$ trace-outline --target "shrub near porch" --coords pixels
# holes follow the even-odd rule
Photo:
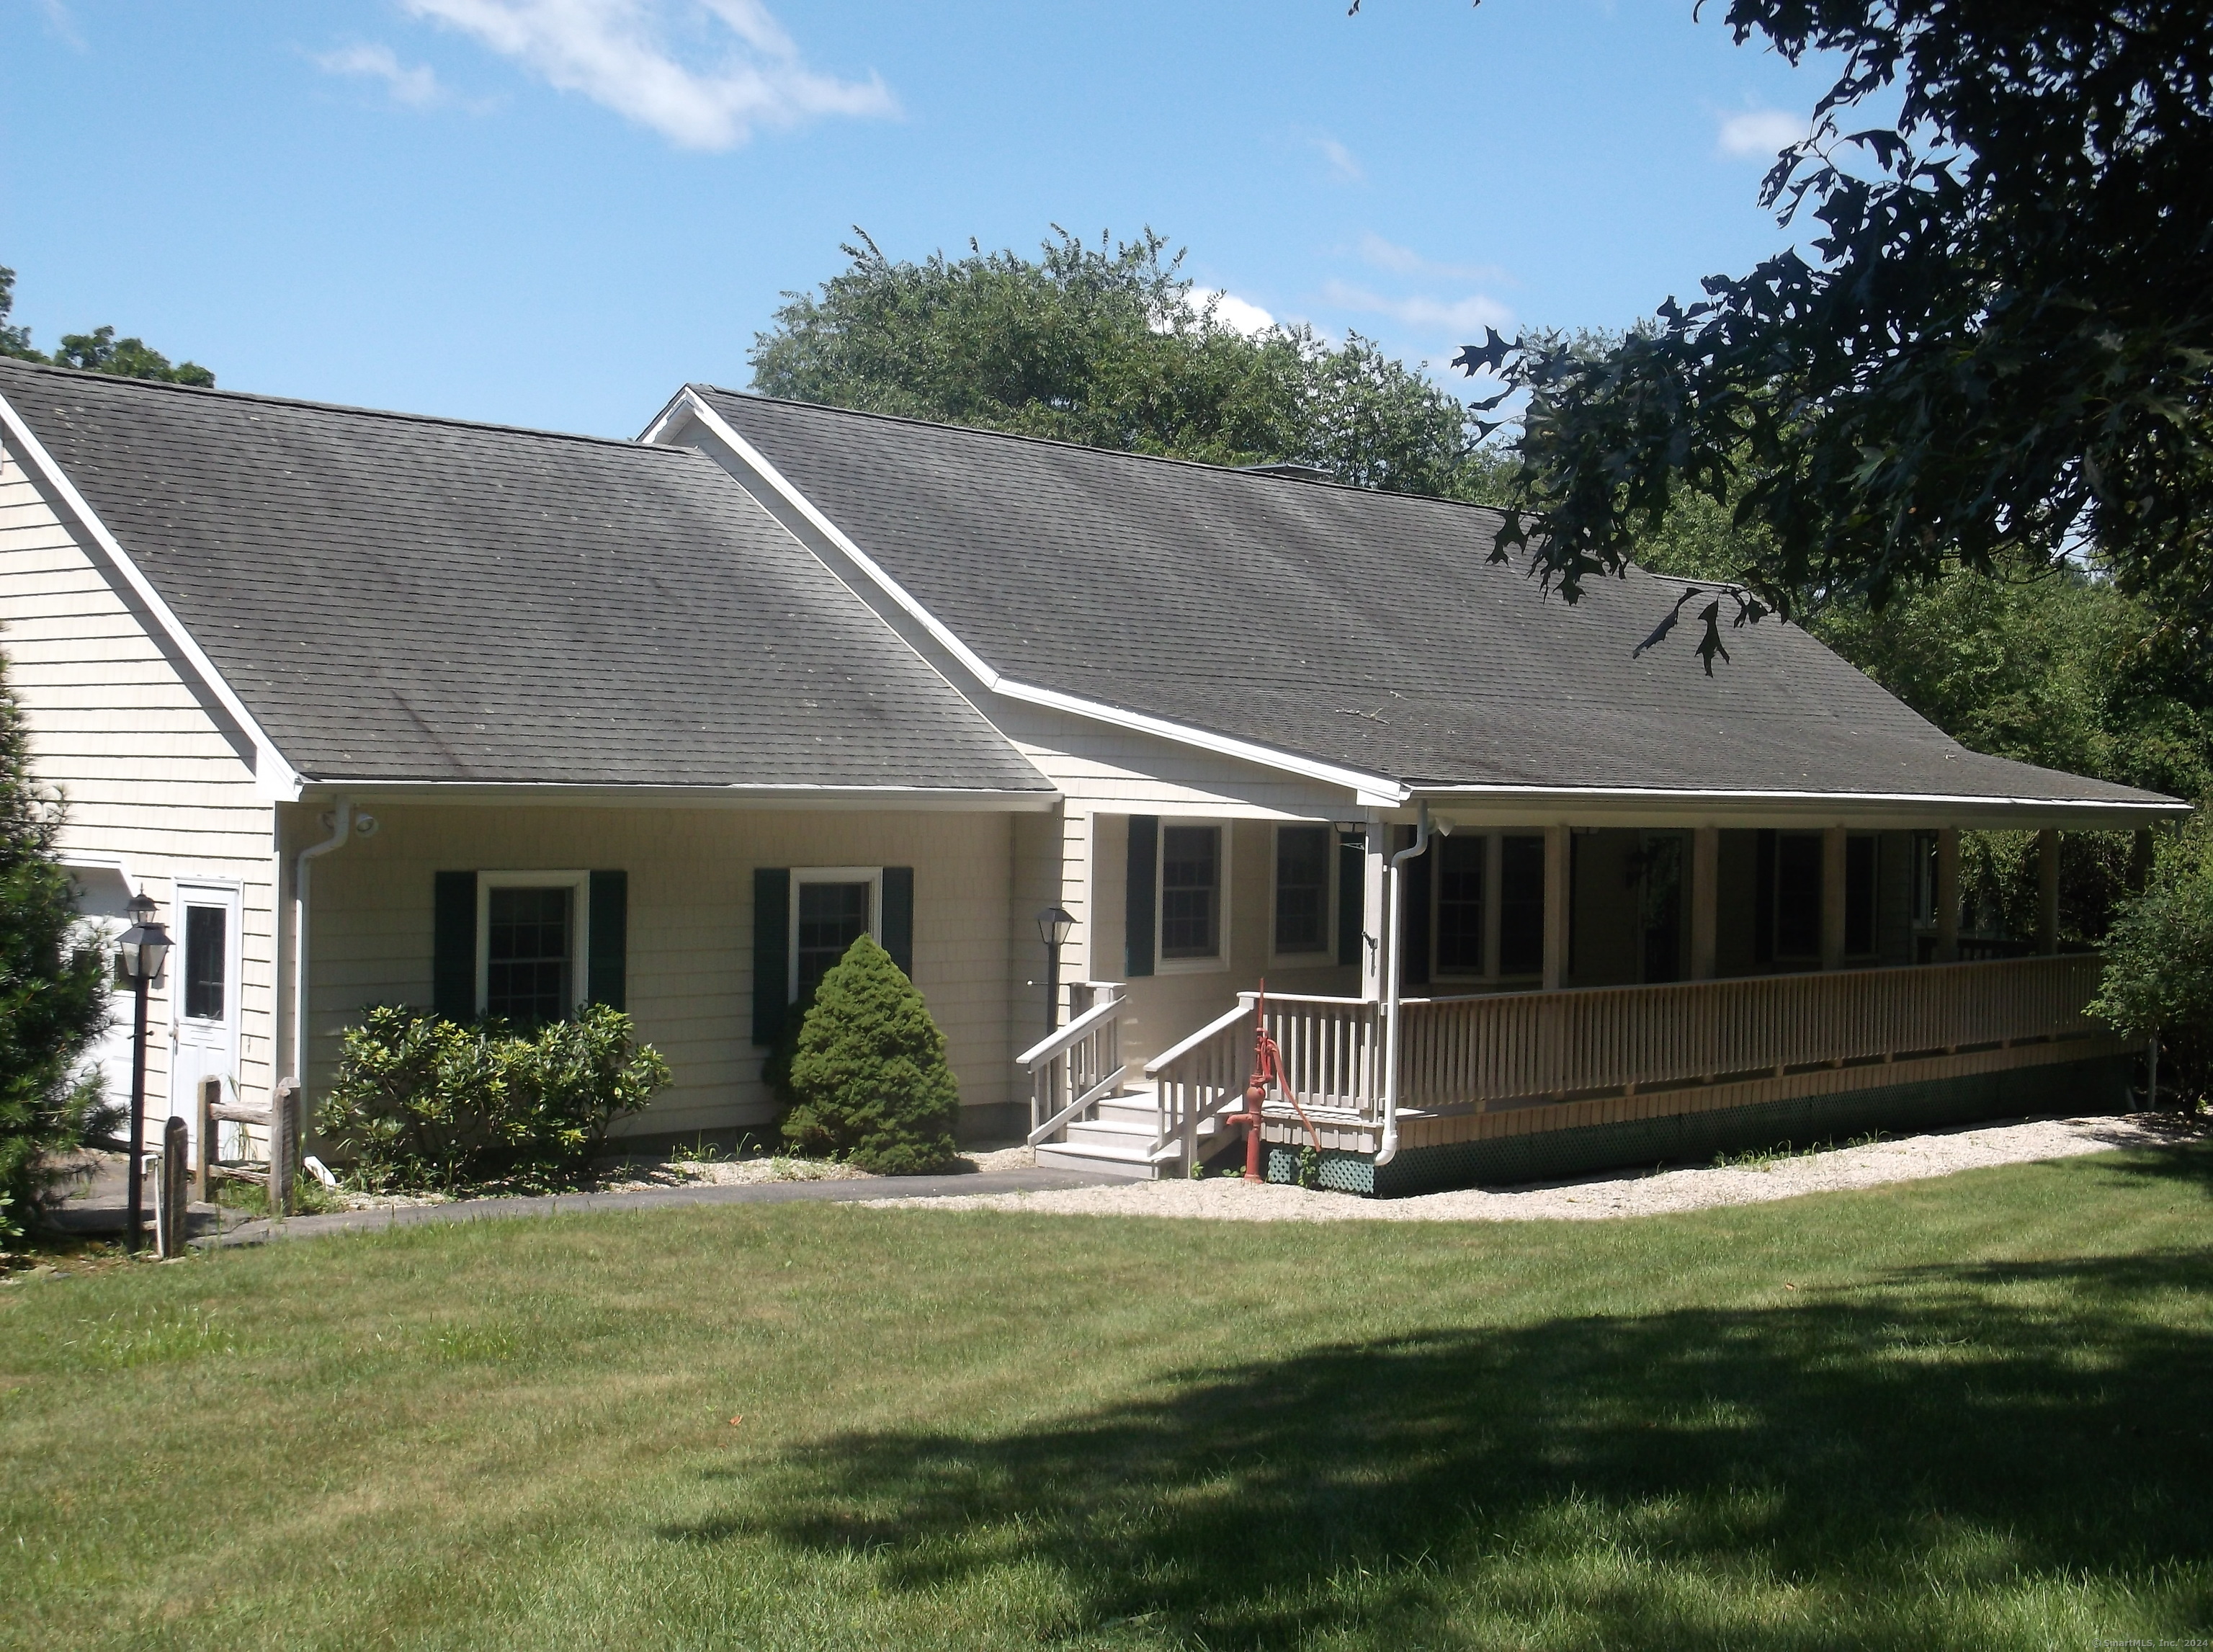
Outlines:
[[[486,1223],[281,1246],[0,1290],[0,1646],[896,1647],[2045,1647],[2204,1634],[2213,1596],[2213,1454],[2201,1394],[2213,1338],[2212,1156],[2203,1151],[2111,1155],[1680,1217],[1608,1223],[1304,1228],[767,1205]]]

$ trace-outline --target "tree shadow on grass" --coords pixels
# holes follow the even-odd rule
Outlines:
[[[2213,1285],[2213,1253],[2192,1251],[2100,1260],[1917,1271],[1850,1293],[1789,1293],[1777,1307],[1571,1320],[1344,1344],[1167,1379],[1130,1402],[992,1438],[919,1429],[843,1435],[739,1476],[726,1514],[663,1533],[692,1543],[763,1535],[802,1552],[870,1555],[885,1587],[920,1592],[1040,1563],[1061,1579],[1074,1618],[1041,1630],[1238,1646],[1301,1644],[1332,1632],[1362,1641],[1629,1645],[2047,1644],[2062,1619],[2079,1636],[2156,1625],[2170,1635],[2206,1627],[2213,1539],[2213,1457],[2203,1388],[2213,1339],[2199,1305]]]

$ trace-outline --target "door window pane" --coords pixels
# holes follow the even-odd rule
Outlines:
[[[1276,950],[1280,954],[1321,953],[1327,949],[1327,911],[1330,830],[1327,826],[1283,826],[1277,835],[1276,915]]]
[[[221,1021],[225,1017],[227,948],[227,912],[223,908],[193,905],[186,908],[184,1013],[189,1018]]]
[[[1168,826],[1161,832],[1161,950],[1163,959],[1218,956],[1220,843],[1219,827]]]
[[[1454,836],[1437,840],[1438,880],[1436,957],[1439,972],[1480,975],[1484,967],[1484,881],[1487,840],[1484,837]]]
[[[1818,957],[1820,952],[1823,840],[1818,834],[1783,833],[1777,838],[1775,917],[1775,952],[1778,958],[1800,959]]]
[[[1504,976],[1541,974],[1544,963],[1545,839],[1540,836],[1508,836],[1502,839],[1502,858],[1499,972]]]
[[[798,1003],[806,1002],[831,967],[840,961],[855,940],[869,930],[872,884],[868,881],[850,882],[802,882],[798,885],[798,920],[796,936]]]
[[[492,887],[488,892],[486,1015],[526,1024],[557,1020],[567,1015],[573,1005],[571,942],[574,891],[570,887]]]

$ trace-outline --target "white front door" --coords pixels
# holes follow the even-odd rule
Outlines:
[[[239,1102],[236,1087],[240,1038],[241,894],[237,886],[180,881],[175,885],[174,948],[168,966],[173,1032],[169,1112],[196,1125],[200,1082],[210,1077],[224,1080],[224,1101]],[[224,1157],[244,1157],[236,1125],[225,1125],[218,1149]]]

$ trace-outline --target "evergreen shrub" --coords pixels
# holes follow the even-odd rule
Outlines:
[[[2106,964],[2100,991],[2089,1009],[2127,1038],[2161,1039],[2160,1091],[2193,1105],[2213,1092],[2213,828],[2203,806],[2179,834],[2161,837],[2143,893],[2125,903],[2104,946]]]
[[[315,1117],[318,1128],[347,1157],[359,1182],[373,1190],[430,1191],[497,1182],[544,1189],[572,1186],[587,1174],[613,1119],[640,1109],[671,1081],[668,1063],[652,1045],[636,1043],[629,1015],[594,1004],[571,1018],[521,1031],[497,1020],[466,1025],[405,1007],[371,1008],[359,1025],[345,1029],[339,1072]]]
[[[821,980],[805,1016],[790,1063],[789,1084],[796,1100],[783,1125],[786,1142],[803,1155],[841,1158],[865,1170],[887,1174],[924,1173],[943,1167],[954,1158],[954,1129],[959,1104],[956,1082],[945,1058],[945,1039],[911,981],[875,941],[863,934]]]
[[[0,1243],[21,1235],[53,1180],[52,1156],[115,1127],[119,1114],[103,1097],[97,1076],[82,1064],[91,1042],[107,1023],[107,984],[102,953],[79,929],[70,877],[52,852],[65,815],[62,797],[38,783],[33,771],[26,725],[6,681],[4,660],[0,660]]]

